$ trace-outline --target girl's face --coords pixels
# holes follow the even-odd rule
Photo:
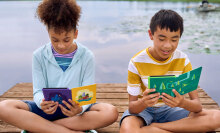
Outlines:
[[[48,29],[49,36],[54,49],[60,54],[67,54],[72,52],[76,49],[76,45],[73,42],[73,40],[77,38],[78,32],[78,30],[72,30],[68,32],[64,31],[60,32],[61,33],[56,33],[54,29],[55,28],[52,28]]]

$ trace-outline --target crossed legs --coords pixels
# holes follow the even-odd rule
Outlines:
[[[83,130],[95,129],[107,126],[113,123],[117,120],[118,116],[118,113],[117,108],[109,104],[103,103],[98,103],[100,104],[96,104],[91,107],[90,111],[83,113],[83,115],[79,115],[74,117],[70,117],[62,119],[60,119],[56,121],[53,122],[60,125],[61,125],[68,128],[69,129],[82,131]]]
[[[180,132],[178,133],[195,132],[199,133],[203,132],[212,131],[220,127],[220,111],[218,110],[203,110],[199,113],[191,113],[189,117],[179,120],[171,122],[163,123],[152,123],[152,124],[148,126],[144,126],[144,122],[142,118],[134,116],[131,116],[125,117],[121,124],[120,133],[139,133],[148,132],[153,133],[153,132],[157,133],[158,132],[163,133]]]
[[[95,105],[91,107],[91,111],[86,112],[81,115],[62,119],[52,122],[45,119],[29,111],[29,108],[27,104],[21,101],[15,100],[7,100],[0,102],[0,119],[6,122],[19,128],[27,130],[32,132],[43,133],[61,133],[59,132],[68,133],[79,133],[84,130],[100,128],[111,124],[117,120],[118,114],[117,109],[113,106],[109,104],[101,103]]]
[[[152,133],[172,133],[170,132],[156,127],[149,125],[151,126],[144,126],[144,122],[142,118],[134,116],[127,116],[129,117],[125,117],[122,122],[120,130],[120,133],[145,133],[143,132],[149,133],[147,132]]]

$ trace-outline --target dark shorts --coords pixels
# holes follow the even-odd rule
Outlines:
[[[57,109],[55,113],[53,114],[47,114],[42,110],[39,108],[38,107],[34,101],[22,101],[28,105],[30,112],[32,112],[44,118],[45,119],[50,120],[48,121],[53,121],[64,118],[66,118],[69,116],[64,115],[59,107]],[[90,110],[91,107],[95,104],[97,103],[95,103],[90,105],[89,106],[85,111],[85,112]]]
[[[121,126],[121,123],[125,117],[131,116],[135,116],[140,117],[144,120],[145,124],[146,125],[144,126],[149,125],[154,122],[158,123],[162,123],[174,121],[179,120],[183,118],[188,117],[188,116],[190,112],[182,108],[177,107],[173,108],[170,107],[166,105],[165,105],[161,107],[149,107],[144,110],[138,114],[131,114],[127,109],[124,113],[121,119],[120,124]]]

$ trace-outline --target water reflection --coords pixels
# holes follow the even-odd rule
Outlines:
[[[184,4],[179,8],[175,7],[183,12],[180,12],[181,16],[183,16],[185,22],[184,24],[185,30],[182,37],[180,45],[185,45],[189,46],[182,50],[192,53],[196,53],[196,54],[200,53],[215,54],[220,54],[220,38],[219,40],[220,34],[220,12],[197,12],[194,7],[191,9],[187,8],[183,8]],[[152,16],[146,14],[151,14],[152,10],[148,11],[149,9],[144,8],[144,10],[142,10],[147,12],[136,15],[124,16],[114,23],[105,27],[100,31],[103,32],[116,32],[122,34],[133,34],[141,32],[142,33],[146,33],[147,30],[149,26],[149,21]],[[151,4],[149,6],[152,8]],[[139,6],[139,10],[141,10],[140,8]]]

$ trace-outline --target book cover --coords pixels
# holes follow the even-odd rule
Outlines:
[[[157,91],[153,93],[155,93],[159,92],[160,94],[164,92],[174,97],[175,97],[175,94],[171,91],[174,89],[181,95],[183,95],[192,91],[196,90],[198,86],[199,81],[202,69],[202,67],[200,67],[183,74],[182,74],[178,76],[162,75],[164,76],[149,76],[148,79],[148,88],[155,88],[156,90]]]
[[[96,101],[96,84],[94,84],[92,85],[84,86],[70,89],[66,88],[43,88],[43,94],[46,101],[54,101],[65,106],[62,102],[62,100],[64,100],[68,102],[70,104],[68,101],[68,99],[70,99],[77,103],[79,103],[80,106],[95,103]]]
[[[70,90],[67,88],[43,88],[43,94],[46,101],[50,101],[59,102],[57,103],[64,105],[62,106],[66,106],[62,103],[62,100],[64,100],[68,102],[69,104],[68,99],[72,99],[71,90]]]
[[[94,84],[92,85],[79,87],[77,88],[73,88],[71,89],[72,93],[72,98],[77,104],[78,102],[80,106],[94,103],[96,102],[96,84]]]

